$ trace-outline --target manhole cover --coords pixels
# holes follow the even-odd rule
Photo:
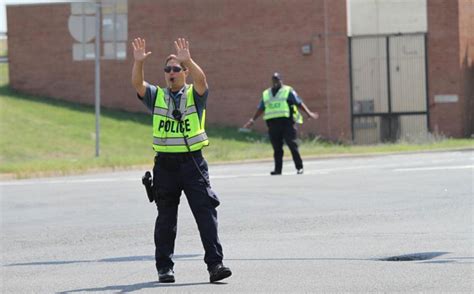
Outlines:
[[[382,261],[412,261],[427,260],[432,259],[439,256],[447,254],[449,252],[426,252],[422,253],[415,253],[403,255],[387,257],[388,258],[382,258],[378,260]]]

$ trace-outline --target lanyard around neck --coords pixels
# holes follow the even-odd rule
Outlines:
[[[180,105],[177,106],[176,104],[176,100],[175,99],[179,97],[179,100],[183,94],[186,87],[186,85],[184,85],[178,92],[175,96],[171,90],[171,88],[169,88],[169,95],[171,99],[175,109],[179,109],[179,107]]]

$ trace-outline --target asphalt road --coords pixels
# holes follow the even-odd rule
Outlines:
[[[2,293],[171,292],[269,293],[324,292],[474,292],[474,253],[473,214],[474,151],[459,151],[329,159],[305,160],[305,175],[296,175],[292,162],[286,161],[283,176],[268,176],[273,162],[210,166],[211,181],[222,202],[218,210],[220,221],[219,227],[226,263],[235,273],[221,284],[209,284],[201,244],[193,218],[184,196],[180,207],[175,261],[176,284],[158,284],[154,265],[153,230],[157,207],[148,203],[140,179],[143,171],[123,172],[67,177],[0,182],[1,200],[1,273]]]

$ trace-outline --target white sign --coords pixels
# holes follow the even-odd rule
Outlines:
[[[453,103],[458,102],[458,95],[435,95],[434,99],[435,103]]]

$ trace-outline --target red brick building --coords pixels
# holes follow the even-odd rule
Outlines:
[[[173,51],[172,41],[181,36],[190,40],[192,56],[206,72],[210,88],[207,117],[208,123],[241,127],[255,110],[263,90],[270,86],[270,76],[275,71],[281,72],[285,83],[292,85],[311,109],[320,113],[320,120],[307,120],[301,129],[303,134],[316,134],[334,140],[351,141],[353,137],[351,114],[351,84],[347,10],[346,0],[299,0],[295,1],[249,0],[236,1],[232,0],[128,0],[127,56],[125,60],[101,60],[101,97],[103,106],[133,111],[146,111],[136,98],[130,80],[133,57],[129,43],[135,37],[144,37],[152,54],[145,65],[145,79],[151,83],[164,84],[162,68],[164,58]],[[71,14],[71,4],[7,6],[8,38],[11,87],[22,92],[89,104],[94,104],[94,61],[73,61],[72,47],[75,42],[68,29],[68,20]],[[426,34],[428,129],[454,137],[467,137],[473,133],[474,22],[474,0],[427,0],[427,30]],[[261,131],[267,129],[260,119],[256,127]],[[439,95],[449,95],[446,102],[443,97],[436,100]]]
[[[474,14],[474,0],[447,1],[441,0],[428,0],[428,61],[430,126],[432,130],[455,137],[468,137],[474,133]],[[435,95],[450,93],[459,96],[458,103],[435,103]]]

